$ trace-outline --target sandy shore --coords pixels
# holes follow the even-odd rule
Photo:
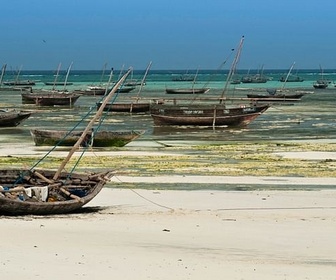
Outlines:
[[[331,190],[311,191],[258,191],[248,192],[204,191],[165,191],[117,189],[105,188],[86,208],[94,211],[69,215],[62,215],[50,217],[2,217],[1,225],[0,262],[2,279],[152,279],[268,279],[319,279],[328,280],[335,279],[336,271],[336,192]]]

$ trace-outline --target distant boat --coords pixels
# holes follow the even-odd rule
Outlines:
[[[151,106],[150,101],[141,101],[140,94],[142,89],[145,84],[145,80],[152,64],[151,60],[146,69],[143,77],[137,94],[131,101],[125,100],[115,101],[111,103],[107,103],[104,108],[104,111],[115,112],[136,113],[144,113],[149,112]],[[99,109],[101,105],[101,103],[97,103],[97,109]],[[125,88],[124,86],[122,89]]]
[[[328,81],[324,80],[317,80],[313,85],[314,88],[317,89],[324,89],[328,87],[329,83]]]
[[[166,90],[165,90],[167,94],[202,94],[206,93],[211,89],[209,88],[175,88],[166,88]]]
[[[19,77],[22,67],[23,66],[21,66],[16,76],[15,80],[5,81],[2,82],[3,85],[9,86],[26,87],[30,87],[36,85],[36,82],[32,80],[20,80]],[[3,69],[4,72],[6,68],[6,65]]]
[[[140,102],[137,101],[133,102],[120,102],[122,103],[115,102],[106,104],[104,108],[104,111],[113,112],[127,112],[132,113],[149,112],[150,110],[150,102]],[[97,103],[97,109],[99,109],[101,105],[101,102]]]
[[[321,78],[316,81],[313,85],[314,88],[317,89],[323,89],[327,88],[330,82],[324,79],[323,70],[320,64],[320,69],[321,75],[320,73]]]
[[[291,76],[286,79],[286,77],[282,77],[278,80],[281,82],[303,82],[304,80],[304,79],[298,76],[293,76],[295,75]]]
[[[265,83],[269,80],[268,79],[267,77],[260,74],[255,74],[257,75],[249,75],[242,77],[241,82],[244,83]]]
[[[73,83],[71,82],[65,82],[67,83],[63,82],[44,82],[45,85],[52,86],[62,86],[73,85]]]
[[[194,75],[193,75],[186,73],[185,74],[177,75],[173,75],[172,80],[173,81],[177,82],[192,81],[194,80]]]
[[[86,134],[80,146],[86,147],[90,146],[95,147],[122,147],[141,136],[145,131],[143,130],[122,130],[118,131],[110,130],[99,130],[96,132],[92,131]],[[82,135],[83,131],[74,131],[70,132],[65,130],[52,130],[36,129],[32,129],[30,132],[36,146],[56,146],[73,146],[77,142],[81,135]]]
[[[0,109],[0,127],[13,127],[17,126],[23,121],[27,119],[31,116],[31,112],[18,111],[14,109]]]
[[[196,81],[198,74],[198,69],[192,80],[192,86],[190,87],[169,88],[165,88],[167,89],[165,90],[167,94],[202,94],[206,93],[211,89],[206,87],[205,86],[200,88],[199,87],[195,87]]]
[[[68,78],[72,64],[72,62],[68,69],[66,74],[65,81],[61,82],[58,81],[59,74],[61,65],[61,63],[59,63],[56,73],[55,78],[53,82],[44,82],[44,84],[49,86],[53,86],[53,90],[54,88],[55,90],[56,86],[62,86],[67,87],[65,86],[70,85],[74,84],[71,82],[67,82]]]
[[[253,99],[257,99],[257,101],[277,102],[286,101],[297,101],[301,100],[302,97],[311,92],[305,92],[301,91],[292,93],[278,92],[276,92],[276,89],[268,94],[263,94],[251,93],[247,94],[247,97]]]

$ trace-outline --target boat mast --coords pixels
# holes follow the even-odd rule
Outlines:
[[[282,87],[282,91],[284,89],[290,75],[293,68],[295,64],[295,61],[290,68],[285,79],[284,83]]]
[[[59,63],[55,77],[53,86],[52,90],[55,90],[56,89],[56,85],[59,74],[60,69],[61,67],[61,63]]]
[[[244,36],[242,36],[242,37],[239,44],[236,55],[232,63],[225,85],[221,96],[220,103],[223,103],[223,99],[226,93],[231,82],[233,76],[236,70],[237,65],[239,61],[243,45],[244,40]]]
[[[150,68],[151,68],[152,62],[153,61],[150,61],[147,67],[144,75],[142,81],[141,79],[141,83],[137,94],[137,98],[138,98],[142,89],[144,84],[145,84],[145,81]]]
[[[53,180],[57,180],[59,177],[62,171],[71,158],[72,156],[75,152],[80,146],[87,134],[92,128],[96,121],[101,118],[102,115],[105,107],[108,102],[110,101],[114,94],[119,88],[125,80],[132,70],[132,68],[130,68],[120,79],[114,86],[107,96],[106,96],[101,105],[94,116],[89,123],[77,141],[69,152],[66,158],[64,159],[59,168],[56,172],[53,178]]]
[[[73,64],[73,63],[72,61],[67,71],[66,78],[65,79],[63,91],[65,91],[66,90],[67,82],[71,68]]]
[[[6,70],[7,64],[4,64],[2,68],[0,80],[0,88],[2,86],[4,75]]]

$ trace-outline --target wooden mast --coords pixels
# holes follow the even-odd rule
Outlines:
[[[57,180],[59,177],[62,171],[71,158],[74,153],[80,146],[87,134],[92,128],[94,124],[101,116],[107,103],[108,103],[114,94],[119,88],[125,80],[132,70],[132,68],[130,68],[119,80],[114,86],[102,103],[95,115],[84,130],[82,134],[78,140],[69,152],[66,158],[64,159],[59,168],[56,172],[53,178],[53,180]]]
[[[224,102],[223,101],[224,95],[225,95],[230,84],[233,76],[236,70],[237,65],[239,61],[243,45],[244,40],[244,36],[242,36],[242,37],[239,44],[236,55],[233,61],[228,75],[227,78],[224,89],[223,88],[222,94],[220,99],[220,103]]]

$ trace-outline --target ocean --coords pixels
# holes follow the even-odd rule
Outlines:
[[[150,114],[109,114],[104,121],[104,128],[120,130],[137,129],[146,130],[145,134],[135,141],[202,141],[214,143],[219,143],[235,141],[270,141],[301,140],[308,141],[336,139],[336,114],[335,110],[336,90],[334,83],[336,79],[336,70],[324,70],[323,77],[330,82],[327,89],[313,89],[313,83],[321,77],[320,69],[315,70],[301,70],[292,73],[301,77],[303,82],[286,82],[284,89],[293,90],[303,90],[311,92],[303,97],[301,101],[295,102],[275,103],[263,114],[245,128],[230,128],[220,127],[215,129],[211,128],[187,127],[155,127]],[[61,107],[38,107],[34,105],[22,104],[20,91],[0,91],[1,108],[14,108],[34,111],[33,115],[16,128],[0,128],[0,142],[4,143],[32,141],[29,130],[33,128],[57,128],[70,129],[90,110],[95,113],[96,103],[102,99],[98,96],[81,96],[73,108]],[[192,87],[192,81],[173,81],[174,77],[186,74],[195,74],[197,70],[150,70],[146,79],[146,84],[140,92],[139,87],[129,93],[118,94],[117,100],[139,96],[148,99],[179,98],[176,95],[172,96],[165,93],[165,87]],[[286,76],[288,70],[264,70],[262,74],[270,79],[265,83],[255,84],[242,84],[232,85],[227,97],[237,98],[237,100],[246,98],[246,93],[250,91],[259,91],[264,92],[268,89],[282,88],[285,84],[278,79]],[[211,91],[198,97],[218,97],[222,92],[228,72],[227,70],[199,70],[194,87],[209,87]],[[67,90],[82,89],[88,85],[104,83],[108,81],[110,74],[107,70],[102,77],[102,71],[81,71],[75,70],[70,72],[68,80],[73,85],[67,86]],[[20,73],[20,80],[34,80],[36,84],[33,89],[49,88],[43,83],[54,81],[56,71],[26,71]],[[140,80],[144,77],[145,70],[135,70],[130,78]],[[15,73],[7,72],[3,81],[16,79]],[[257,70],[246,71],[241,71],[236,75],[256,74],[261,72]],[[112,80],[117,81],[120,71],[114,71]],[[58,81],[64,81],[65,71],[59,74]],[[194,96],[184,95],[183,98],[193,98]],[[63,89],[60,85],[57,89]]]

